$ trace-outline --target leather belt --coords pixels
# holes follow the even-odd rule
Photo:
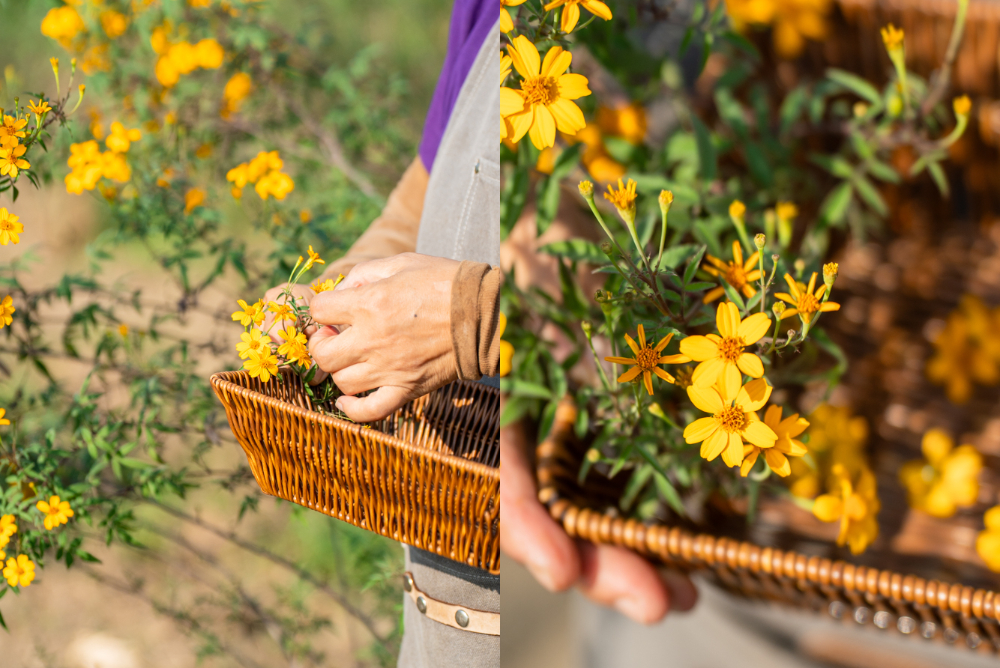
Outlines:
[[[432,620],[459,630],[480,634],[500,636],[500,614],[474,610],[464,607],[445,603],[429,596],[418,588],[411,572],[405,572],[404,577],[404,589],[414,602],[419,612]]]

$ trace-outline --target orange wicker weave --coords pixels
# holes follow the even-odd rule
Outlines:
[[[576,440],[573,432],[576,410],[571,401],[561,405],[549,437],[537,449],[539,498],[569,535],[593,542],[624,547],[645,557],[683,571],[706,570],[719,586],[737,595],[826,612],[836,618],[852,618],[855,622],[954,643],[963,639],[970,649],[1000,652],[1000,593],[831,559],[658,524],[622,518],[616,511],[622,488],[602,476],[591,474],[581,485],[577,478],[585,448]]]
[[[225,407],[230,426],[246,454],[253,475],[263,491],[384,536],[493,573],[499,573],[499,392],[483,384],[458,381],[409,403],[389,417],[365,427],[317,412],[332,410],[332,406],[314,406],[299,376],[283,370],[281,382],[262,383],[244,371],[214,374],[210,382]]]

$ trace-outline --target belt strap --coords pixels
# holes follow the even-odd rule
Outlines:
[[[404,589],[414,602],[419,612],[432,620],[459,630],[480,634],[500,636],[500,614],[475,610],[442,602],[430,597],[418,588],[411,572],[405,572],[404,577]]]

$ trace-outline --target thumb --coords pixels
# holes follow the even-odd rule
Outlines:
[[[405,388],[394,386],[385,386],[380,388],[373,393],[364,397],[357,397],[345,395],[339,398],[336,403],[336,407],[356,422],[372,422],[386,417],[399,408],[406,404],[411,398]]]

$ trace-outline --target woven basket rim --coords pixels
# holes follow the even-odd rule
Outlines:
[[[248,398],[252,397],[257,401],[276,409],[294,414],[330,427],[334,427],[358,435],[362,432],[362,425],[333,417],[302,408],[290,402],[275,398],[233,382],[226,377],[250,375],[244,370],[215,372],[210,378],[210,383],[213,387],[217,386]],[[499,477],[499,469],[461,457],[415,446],[399,438],[371,428],[369,436],[389,446],[396,447],[411,455],[426,457],[444,464],[456,466],[471,472],[490,477]],[[460,385],[480,387],[487,392],[499,392],[495,388],[458,379]],[[297,375],[285,369],[279,369],[283,376]]]
[[[1000,621],[1000,592],[891,570],[859,565],[845,559],[832,559],[702,532],[697,533],[659,521],[646,521],[612,516],[605,512],[578,504],[560,495],[551,461],[555,452],[573,438],[573,420],[568,418],[571,410],[575,416],[576,407],[568,402],[563,404],[549,434],[537,449],[537,475],[540,482],[538,497],[551,516],[571,536],[592,542],[621,546],[642,556],[696,570],[721,566],[757,574],[764,574],[860,594],[876,595],[898,604],[925,605],[942,611],[996,622]]]

